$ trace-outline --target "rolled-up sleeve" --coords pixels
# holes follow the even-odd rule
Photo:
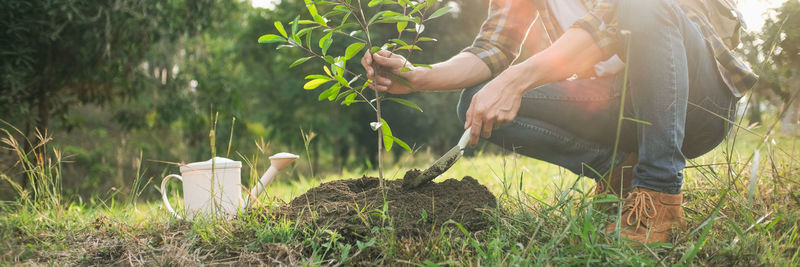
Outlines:
[[[602,50],[604,54],[604,59],[607,59],[619,52],[621,47],[620,45],[617,26],[617,0],[600,0],[595,5],[588,13],[588,14],[574,23],[570,28],[578,28],[583,29],[590,33],[596,43]]]
[[[489,15],[482,25],[479,33],[472,45],[462,51],[472,53],[479,57],[490,69],[493,77],[505,70],[516,58],[519,54],[520,47],[530,26],[538,13],[535,5],[529,0],[492,0],[490,4]]]

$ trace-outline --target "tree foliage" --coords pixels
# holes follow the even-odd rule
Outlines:
[[[760,78],[750,98],[751,102],[749,114],[751,123],[760,122],[762,109],[761,104],[766,99],[773,99],[777,108],[784,110],[784,124],[797,124],[796,119],[791,118],[799,116],[795,99],[800,91],[800,65],[800,14],[800,2],[794,1],[786,1],[781,6],[774,10],[774,16],[768,17],[761,31],[743,36],[742,49],[746,58]],[[789,129],[791,125],[784,125],[784,130]]]
[[[230,6],[223,1],[203,0],[150,1],[140,0],[96,1],[70,0],[44,1],[24,1],[11,0],[0,3],[1,16],[0,49],[2,58],[0,88],[0,112],[7,119],[17,124],[33,124],[42,128],[47,127],[51,116],[63,117],[71,106],[83,103],[106,103],[116,98],[135,96],[146,87],[151,86],[153,78],[164,81],[173,74],[170,68],[153,68],[159,66],[171,66],[167,61],[174,58],[151,53],[155,47],[173,47],[183,39],[201,32],[215,22],[215,18],[229,16]],[[168,48],[161,51],[175,51]]]

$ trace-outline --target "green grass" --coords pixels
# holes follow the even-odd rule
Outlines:
[[[136,201],[137,192],[128,197],[106,196],[68,202],[60,195],[58,162],[46,142],[37,141],[49,152],[45,155],[34,152],[19,155],[26,169],[26,176],[36,187],[25,190],[17,200],[0,204],[0,264],[90,264],[183,265],[203,263],[235,264],[344,265],[362,264],[413,265],[593,265],[604,264],[645,265],[800,265],[800,178],[800,153],[800,146],[793,138],[772,136],[763,144],[758,136],[741,132],[710,153],[690,162],[685,174],[685,209],[689,230],[677,235],[671,244],[633,246],[601,231],[602,227],[615,219],[592,209],[594,181],[583,179],[561,168],[514,154],[482,154],[464,158],[445,174],[444,178],[474,177],[498,197],[498,209],[486,211],[493,226],[484,231],[471,233],[464,231],[453,221],[450,226],[434,230],[434,237],[423,239],[399,239],[385,228],[374,228],[373,235],[353,243],[343,242],[336,231],[300,227],[284,218],[274,216],[272,209],[322,182],[377,174],[375,170],[345,172],[341,174],[323,174],[318,178],[307,177],[292,181],[279,180],[268,188],[262,200],[269,208],[241,215],[233,220],[200,220],[190,223],[172,218],[159,201],[149,202]],[[402,156],[384,172],[388,178],[398,179],[410,168],[423,168],[439,155],[419,154]],[[754,195],[749,197],[751,157],[759,143],[761,154]],[[137,176],[134,188],[146,187],[144,177]],[[5,184],[11,179],[0,172]]]

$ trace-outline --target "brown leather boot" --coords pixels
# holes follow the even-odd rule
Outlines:
[[[634,244],[643,244],[655,242],[667,242],[674,229],[686,230],[686,225],[681,204],[683,198],[682,193],[674,194],[664,193],[636,186],[627,198],[623,207],[623,212],[620,221],[621,236],[632,240]],[[616,228],[616,221],[606,226],[604,230],[608,233],[613,233]]]
[[[605,194],[611,194],[615,195],[620,199],[625,199],[632,190],[633,172],[633,168],[638,162],[638,156],[636,153],[632,153],[627,157],[625,161],[614,168],[610,174],[597,181],[595,189],[595,195],[599,196]],[[619,204],[611,202],[613,203],[599,203],[596,205],[597,209],[607,213],[615,213]]]

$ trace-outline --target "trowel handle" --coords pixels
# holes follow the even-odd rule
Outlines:
[[[460,141],[456,144],[461,148],[459,149],[464,150],[466,147],[469,141],[470,137],[471,127],[467,128],[469,129],[466,129],[459,140]]]

